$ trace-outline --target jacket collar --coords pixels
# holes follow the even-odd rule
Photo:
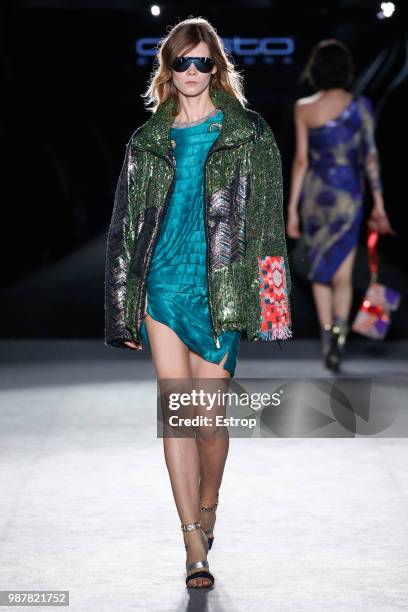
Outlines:
[[[255,129],[246,114],[246,110],[233,95],[221,90],[210,90],[210,96],[216,108],[223,110],[223,125],[213,149],[232,146],[248,140],[255,136]],[[175,103],[174,99],[167,99],[157,110],[147,122],[140,127],[134,135],[132,141],[134,145],[161,155],[166,156],[171,147],[170,130],[174,120]]]

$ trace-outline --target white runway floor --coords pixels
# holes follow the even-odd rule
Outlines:
[[[151,362],[139,353],[104,347],[102,342],[2,341],[1,352],[0,590],[70,590],[70,610],[84,612],[161,611],[268,612],[272,611],[315,612],[382,612],[408,609],[408,446],[406,437],[321,438],[231,439],[217,515],[214,546],[207,557],[216,582],[212,591],[185,589],[185,550],[162,451],[162,440],[156,437],[156,383]],[[247,358],[256,353],[254,346],[241,350],[235,377],[287,376],[322,377],[329,375],[320,365],[317,344],[292,340],[290,349],[268,353],[268,347],[262,346],[262,359]],[[398,385],[402,406],[408,404],[406,346],[399,344],[380,355],[353,351],[343,373],[366,375]]]

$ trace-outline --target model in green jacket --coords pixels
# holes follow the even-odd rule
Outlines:
[[[273,133],[265,120],[256,112],[245,109],[236,97],[224,91],[209,89],[209,95],[214,105],[224,112],[224,123],[219,137],[207,158],[205,179],[207,218],[211,218],[220,197],[228,197],[228,205],[224,207],[227,224],[233,232],[241,229],[246,238],[242,250],[231,248],[231,238],[226,252],[218,253],[212,248],[217,242],[217,227],[208,224],[208,287],[210,314],[215,335],[227,330],[245,330],[248,341],[286,339],[291,336],[289,299],[291,286],[282,207],[282,181],[280,155]],[[175,165],[170,139],[170,129],[173,122],[176,102],[170,97],[130,139],[118,185],[108,239],[106,267],[106,317],[106,345],[127,348],[130,340],[139,351],[144,347],[139,330],[145,313],[146,277],[160,226],[175,178]],[[261,276],[265,270],[271,272],[270,279],[276,283],[265,291]],[[274,314],[267,316],[267,306]],[[240,211],[238,220],[234,211]]]
[[[280,154],[272,132],[267,123],[259,114],[246,108],[241,79],[226,55],[220,38],[207,20],[191,18],[176,25],[161,43],[158,55],[158,67],[146,94],[154,107],[152,117],[133,134],[128,144],[116,192],[114,208],[108,236],[106,261],[105,306],[106,313],[105,342],[109,346],[142,350],[141,326],[144,319],[149,320],[148,330],[154,364],[159,379],[190,378],[224,378],[227,374],[220,364],[208,363],[182,343],[176,335],[168,335],[165,326],[146,315],[146,284],[161,224],[175,184],[176,167],[170,133],[174,120],[195,122],[217,108],[223,111],[222,127],[206,158],[204,173],[204,203],[207,252],[206,265],[209,313],[215,345],[221,333],[229,331],[246,332],[247,340],[284,340],[291,337],[290,298],[291,282],[287,255],[282,205],[282,180]],[[228,430],[221,436],[212,436],[210,453],[206,441],[211,435],[207,427],[205,434],[193,439],[164,436],[166,458],[187,549],[187,585],[197,587],[210,586],[215,580],[209,571],[199,529],[203,524],[208,550],[213,540],[214,515],[228,448]],[[189,468],[183,468],[178,459],[182,454]],[[194,514],[200,499],[201,517]],[[207,568],[197,573],[197,567]]]

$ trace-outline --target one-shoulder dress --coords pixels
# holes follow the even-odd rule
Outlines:
[[[373,111],[371,101],[364,96],[356,96],[338,117],[321,126],[309,129],[309,164],[302,190],[299,210],[302,221],[302,236],[308,252],[310,281],[330,285],[333,275],[358,241],[363,214],[364,177],[366,173],[372,190],[381,190],[379,163],[374,135]]]
[[[176,163],[176,178],[174,188],[161,224],[147,280],[147,292],[146,313],[156,320],[170,327],[189,348],[200,355],[207,361],[219,364],[228,350],[228,356],[223,368],[234,376],[241,335],[241,331],[226,331],[214,339],[209,310],[206,261],[207,247],[205,228],[204,191],[204,166],[209,150],[218,137],[222,127],[223,115],[222,110],[217,110],[205,119],[187,124],[174,124],[171,130],[171,137]],[[144,319],[141,328],[142,340],[151,348]]]

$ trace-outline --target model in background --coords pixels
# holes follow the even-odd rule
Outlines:
[[[338,371],[344,351],[349,325],[349,317],[352,301],[352,274],[363,214],[364,178],[368,177],[374,201],[374,205],[369,222],[375,223],[380,233],[393,233],[384,209],[379,163],[374,134],[372,103],[365,96],[353,96],[349,89],[353,80],[353,60],[347,47],[336,39],[320,41],[313,51],[306,67],[306,75],[310,83],[317,91],[314,95],[297,100],[295,107],[296,152],[293,164],[287,226],[288,236],[295,239],[300,238],[300,220],[310,263],[309,275],[321,329],[322,355],[327,368]]]
[[[107,246],[105,294],[105,338],[108,346],[142,350],[144,344],[150,347],[158,380],[181,381],[215,379],[216,383],[233,376],[241,331],[245,331],[249,341],[285,339],[291,337],[289,300],[290,282],[282,207],[282,177],[279,151],[270,127],[259,114],[246,108],[241,79],[225,53],[221,39],[207,20],[191,18],[177,24],[161,42],[158,53],[157,66],[145,96],[153,111],[152,117],[134,133],[129,143],[117,189]],[[165,458],[187,551],[186,586],[207,587],[215,583],[206,557],[214,538],[215,511],[229,446],[228,428],[200,425],[191,436],[163,435]],[[204,415],[216,419],[213,411]]]

